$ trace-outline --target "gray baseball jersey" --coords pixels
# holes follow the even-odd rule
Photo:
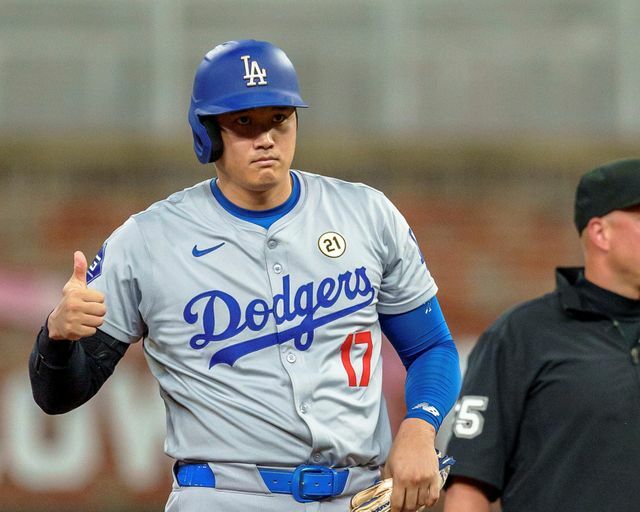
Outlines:
[[[89,286],[105,293],[107,312],[102,330],[119,340],[130,343],[144,337],[144,351],[166,407],[167,423],[166,453],[174,459],[248,463],[283,467],[313,462],[337,467],[382,464],[390,448],[391,434],[382,389],[381,332],[377,313],[398,314],[414,309],[435,295],[437,290],[406,220],[382,193],[367,186],[294,170],[300,179],[300,198],[295,208],[267,229],[230,215],[214,198],[208,180],[175,194],[126,220],[108,239],[89,269]]]

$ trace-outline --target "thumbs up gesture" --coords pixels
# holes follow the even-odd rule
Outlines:
[[[75,251],[74,256],[74,266],[72,275],[63,288],[62,298],[49,317],[48,322],[49,337],[53,339],[77,340],[81,338],[93,335],[98,327],[102,325],[106,309],[104,302],[104,296],[101,292],[87,288],[86,280],[87,262],[85,255],[80,251]]]

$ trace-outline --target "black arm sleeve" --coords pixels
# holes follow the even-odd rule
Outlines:
[[[117,340],[98,329],[94,335],[75,341],[49,339],[46,322],[38,335],[29,360],[29,371],[32,390],[35,401],[46,414],[63,414],[78,407],[93,397],[114,370],[117,363],[123,356],[129,345]]]

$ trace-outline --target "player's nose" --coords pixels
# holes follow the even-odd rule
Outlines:
[[[265,129],[260,131],[256,137],[254,141],[254,146],[261,149],[273,147],[274,143],[273,133],[271,129]]]

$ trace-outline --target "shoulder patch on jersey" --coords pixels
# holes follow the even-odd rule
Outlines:
[[[319,237],[318,242],[318,247],[324,255],[333,258],[337,258],[343,255],[346,249],[346,242],[343,236],[336,232],[326,232]]]
[[[459,438],[472,439],[478,436],[482,433],[485,419],[481,413],[487,410],[489,400],[489,396],[469,395],[465,395],[459,399],[454,409],[455,415],[455,419],[452,431],[455,436]]]
[[[86,275],[87,284],[88,284],[99,276],[101,275],[102,265],[104,260],[106,249],[106,243],[100,249],[94,259],[90,266],[88,267]]]

